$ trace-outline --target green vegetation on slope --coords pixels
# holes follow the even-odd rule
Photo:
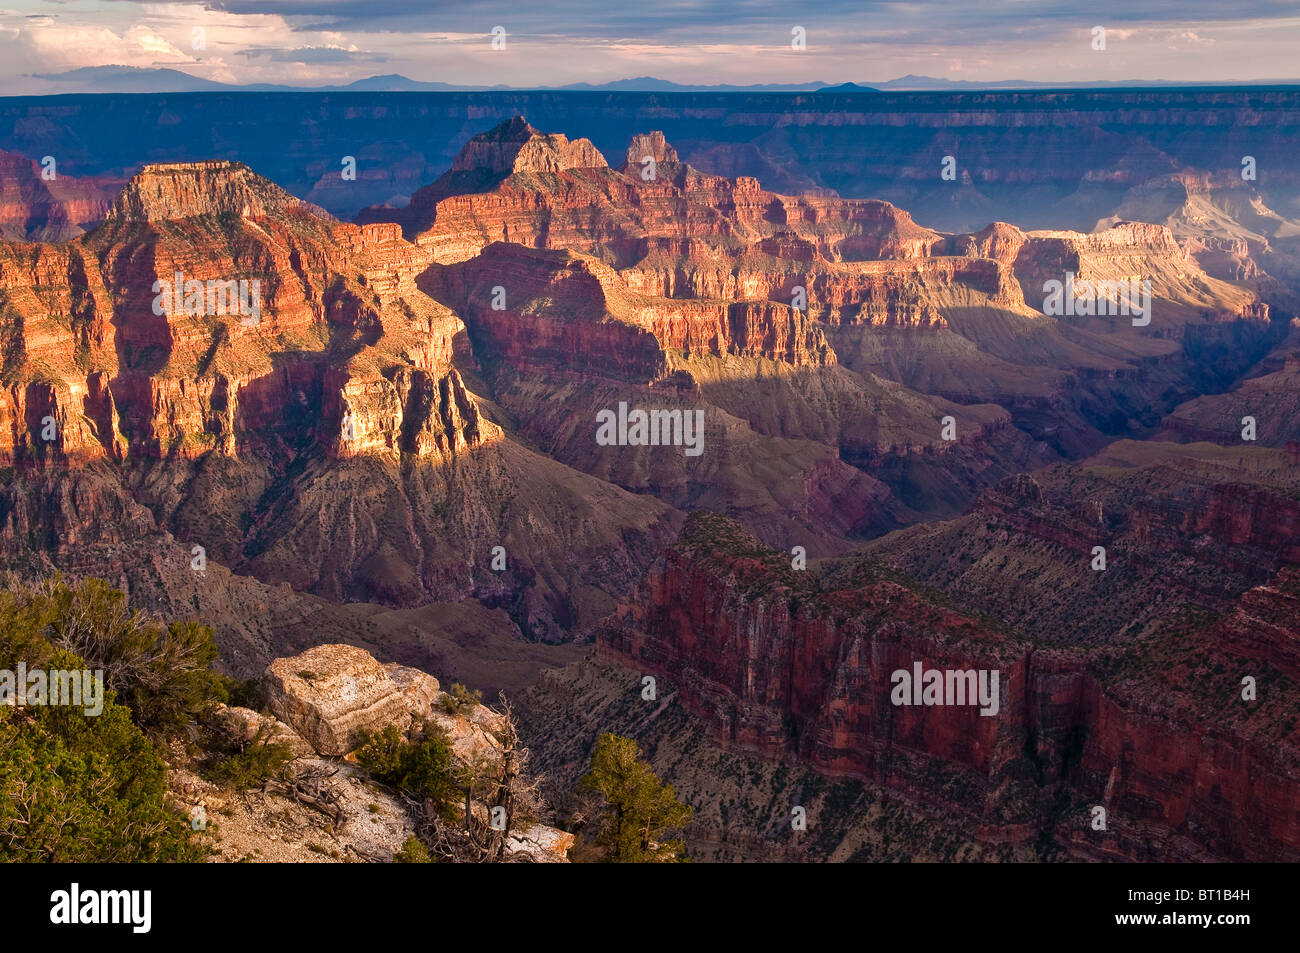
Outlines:
[[[126,609],[124,597],[99,580],[88,580],[73,586],[55,578],[37,588],[0,593],[0,671],[37,670],[103,670],[102,712],[91,714],[98,705],[0,705],[0,861],[93,862],[202,861],[206,850],[192,840],[188,820],[164,805],[166,764],[160,752],[168,739],[192,734],[199,711],[225,696],[223,681],[207,667],[217,653],[210,629],[185,621],[162,626]]]

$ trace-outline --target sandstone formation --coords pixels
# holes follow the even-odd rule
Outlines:
[[[458,155],[452,166],[452,172],[483,172],[502,177],[517,173],[557,173],[572,169],[605,167],[605,160],[588,140],[580,139],[571,143],[563,134],[540,134],[521,117],[517,117],[484,134],[474,137]]]
[[[415,287],[431,258],[391,225],[341,225],[236,163],[208,162],[146,167],[124,190],[109,217],[94,233],[62,245],[0,245],[0,289],[7,319],[0,325],[7,361],[0,401],[0,462],[15,468],[10,520],[31,518],[31,533],[10,536],[18,561],[34,539],[49,538],[54,565],[89,559],[86,547],[168,533],[195,541],[213,561],[325,595],[408,605],[476,598],[508,606],[528,634],[555,642],[570,637],[559,618],[591,626],[615,593],[570,589],[583,572],[570,558],[575,551],[622,568],[607,576],[617,588],[631,584],[647,553],[674,530],[670,508],[601,487],[512,443],[465,380],[478,366],[462,319]],[[319,501],[345,509],[358,505],[351,484],[396,488],[401,504],[340,518],[334,540],[320,540]],[[115,561],[115,571],[163,596],[188,586],[187,574],[163,578],[139,559],[166,539]],[[559,545],[554,534],[521,531],[541,519],[564,520],[592,500],[601,512]],[[257,288],[257,313],[217,297],[212,287],[241,281]],[[60,507],[25,511],[29,482],[59,484]],[[511,544],[510,573],[495,573],[488,564],[493,546]],[[518,486],[540,469],[551,475],[535,490]]]
[[[271,745],[281,744],[286,745],[292,758],[310,757],[314,752],[312,745],[304,738],[283,722],[243,707],[219,705],[213,714],[211,721],[223,742],[233,748],[242,748],[251,743]]]
[[[341,645],[321,645],[297,656],[278,659],[268,668],[265,679],[268,708],[308,741],[319,754],[342,756],[358,747],[363,733],[377,731],[389,723],[404,728],[413,711],[404,690],[372,656],[360,649]]]
[[[73,177],[59,171],[57,164],[44,166],[24,156],[0,151],[0,239],[11,241],[65,241],[86,232],[103,220],[110,210],[113,194],[122,181],[104,177]]]
[[[267,669],[263,680],[269,709],[323,756],[343,756],[358,748],[365,733],[376,733],[392,723],[404,731],[415,719],[425,719],[447,730],[456,755],[466,761],[484,757],[500,757],[501,745],[498,736],[504,725],[503,717],[480,703],[451,715],[438,702],[443,695],[437,678],[417,669],[393,663],[380,664],[365,649],[339,644],[323,644],[295,656],[276,659]],[[239,717],[225,712],[243,713],[243,709],[226,709],[221,716],[227,722]],[[286,725],[275,724],[277,732],[287,730]]]
[[[516,170],[488,158],[504,136],[513,151],[526,136],[537,150],[549,149],[547,137],[516,120],[471,141],[446,177],[419,195],[403,213],[373,209],[372,216],[397,221],[446,268],[433,268],[422,287],[464,315],[490,362],[499,358],[535,377],[541,365],[576,373],[652,378],[665,369],[644,338],[611,325],[603,314],[651,331],[660,349],[680,353],[694,380],[750,378],[755,372],[733,359],[756,358],[796,367],[846,366],[873,387],[875,376],[968,404],[993,400],[1007,409],[1017,427],[1066,457],[1086,456],[1114,436],[1140,435],[1158,423],[1159,413],[1135,408],[1160,406],[1247,366],[1275,337],[1268,306],[1254,290],[1206,275],[1164,226],[1128,222],[1095,232],[1025,231],[1001,222],[971,234],[946,236],[917,226],[906,213],[884,202],[769,193],[752,180],[705,175],[683,163],[661,132],[634,136],[621,171],[585,160],[558,171]],[[1044,283],[1067,275],[1105,283],[1137,276],[1150,285],[1152,328],[1133,327],[1129,317],[1045,317]],[[557,303],[580,320],[555,329],[550,308]],[[520,245],[563,253],[550,260],[520,250]],[[761,428],[753,403],[742,415]],[[520,344],[535,338],[544,344],[536,353]],[[876,446],[865,455],[881,457],[889,448]],[[601,259],[606,271],[578,256]],[[466,177],[477,160],[481,175]]]
[[[367,210],[361,221],[395,219],[441,262],[463,261],[493,241],[592,252],[612,263],[626,264],[666,239],[697,239],[710,246],[731,246],[777,236],[798,237],[830,258],[921,258],[943,240],[938,234],[915,225],[904,211],[880,201],[782,196],[763,190],[756,179],[707,176],[681,163],[660,132],[635,137],[627,153],[641,153],[621,171],[612,170],[586,139],[570,144],[563,136],[540,133],[518,117],[468,141],[444,177],[414,195],[409,208],[399,214],[380,209]],[[656,159],[654,176],[640,172],[646,155]]]
[[[430,711],[440,692],[440,685],[438,679],[418,669],[394,663],[386,663],[383,667],[391,680],[402,693],[405,705],[412,714],[422,716]]]
[[[928,257],[946,242],[886,203],[775,195],[752,182],[705,176],[681,162],[661,133],[638,135],[627,149],[638,156],[620,171],[586,161],[555,173],[519,168],[502,177],[500,163],[473,159],[529,135],[542,150],[549,139],[513,122],[470,142],[453,170],[396,217],[438,261],[419,281],[419,288],[463,316],[499,403],[518,420],[526,434],[570,466],[685,508],[710,505],[709,484],[732,511],[774,545],[804,544],[823,550],[843,547],[812,518],[839,510],[838,533],[875,533],[923,513],[952,512],[1000,470],[1051,459],[1051,451],[1017,431],[1005,411],[976,402],[960,410],[862,373],[839,370],[839,338],[859,360],[861,337],[892,327],[937,332],[948,327],[944,304],[968,311],[972,295],[1031,319],[1008,265],[986,259]],[[606,407],[663,401],[667,379],[689,382],[672,390],[674,408],[704,412],[713,453],[697,462],[664,454],[602,453],[583,424]],[[900,496],[904,474],[920,454],[961,457],[960,464],[935,467],[938,492],[912,492],[902,501],[851,471],[856,466]],[[759,457],[791,461],[781,467],[806,489],[787,505],[762,502],[771,489],[746,485]],[[951,413],[964,421],[956,442],[941,441],[936,423]],[[820,499],[829,482],[842,499],[826,508]],[[466,178],[473,161],[482,161],[479,178]],[[810,518],[791,527],[789,509]],[[776,445],[774,438],[822,445]],[[641,169],[647,157],[654,160],[654,176]]]
[[[1198,661],[1193,681],[1174,687],[1193,672],[1144,669],[1159,658],[1178,666],[1162,640],[1126,652],[1124,665],[1034,641],[947,604],[870,561],[848,560],[822,576],[791,571],[789,560],[758,545],[733,523],[700,514],[691,518],[678,544],[666,552],[600,638],[599,649],[604,656],[660,677],[720,740],[777,758],[791,756],[833,774],[851,774],[923,806],[967,818],[979,840],[1015,844],[1046,830],[1077,855],[1143,857],[1150,851],[1142,832],[1156,827],[1169,839],[1165,854],[1244,860],[1292,860],[1300,855],[1300,822],[1293,796],[1300,772],[1295,721],[1253,728],[1239,699],[1236,713],[1221,717],[1236,695],[1236,678],[1216,678]],[[1000,708],[988,718],[975,705],[901,706],[891,703],[891,674],[919,663],[928,669],[1000,671]],[[1110,814],[1108,833],[1089,837],[1085,804],[1105,804]],[[1294,682],[1269,704],[1275,716],[1295,701]],[[1186,645],[1189,636],[1180,633],[1168,645]]]
[[[206,720],[222,748],[244,752],[250,744],[284,744],[289,752],[288,775],[294,784],[323,795],[304,799],[278,778],[266,783],[261,803],[284,802],[274,815],[258,819],[243,798],[230,798],[231,793],[179,766],[168,773],[169,799],[177,811],[188,812],[196,806],[221,818],[209,840],[222,860],[302,861],[322,859],[303,855],[313,852],[331,860],[389,861],[415,830],[402,802],[387,790],[365,782],[365,774],[349,761],[334,760],[353,752],[367,735],[394,725],[401,733],[421,721],[433,722],[446,732],[454,756],[461,765],[491,765],[503,762],[505,717],[480,704],[458,704],[456,714],[447,713],[438,679],[418,669],[393,663],[381,664],[364,649],[338,644],[320,644],[296,656],[276,659],[266,670],[262,683],[268,709],[277,717],[219,704]],[[511,830],[505,853],[540,862],[565,862],[575,836],[536,822]],[[488,809],[476,801],[471,807],[478,815]]]
[[[229,214],[247,218],[260,218],[294,209],[311,207],[258,176],[242,163],[211,160],[200,162],[153,164],[147,166],[127,184],[114,201],[111,217],[123,221],[157,222],[184,219],[207,214]]]

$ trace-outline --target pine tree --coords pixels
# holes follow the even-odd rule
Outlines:
[[[670,833],[681,830],[691,819],[692,809],[678,801],[672,786],[658,778],[649,764],[644,761],[635,740],[610,733],[600,735],[592,756],[590,770],[580,783],[584,789],[600,792],[605,802],[603,821],[596,843],[606,851],[607,859],[616,862],[674,862],[684,860],[684,843],[679,839],[667,839]]]

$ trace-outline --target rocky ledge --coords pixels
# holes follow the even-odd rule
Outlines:
[[[506,757],[504,715],[478,703],[448,704],[437,677],[406,665],[382,664],[362,648],[329,643],[270,663],[262,679],[265,711],[220,705],[208,716],[207,725],[229,747],[241,750],[252,744],[283,744],[291,757],[281,781],[271,781],[259,790],[237,794],[178,766],[169,773],[170,798],[175,806],[201,820],[217,860],[302,861],[389,861],[416,830],[405,804],[397,793],[370,780],[353,755],[368,733],[378,733],[391,725],[404,732],[422,719],[445,730],[454,758],[462,764],[491,765]],[[508,831],[505,854],[537,862],[565,862],[574,836],[535,822]],[[487,807],[474,801],[474,815],[487,815]]]

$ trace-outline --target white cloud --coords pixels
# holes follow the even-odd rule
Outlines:
[[[20,28],[14,36],[22,60],[39,71],[50,72],[106,64],[147,67],[162,61],[178,63],[193,61],[162,37],[145,28],[133,27],[121,35],[106,27],[93,27],[51,25],[35,28]]]
[[[134,44],[139,50],[178,62],[190,61],[194,58],[183,53],[169,42],[166,38],[153,32],[150,28],[142,25],[135,25],[128,30],[124,39],[127,44]]]

